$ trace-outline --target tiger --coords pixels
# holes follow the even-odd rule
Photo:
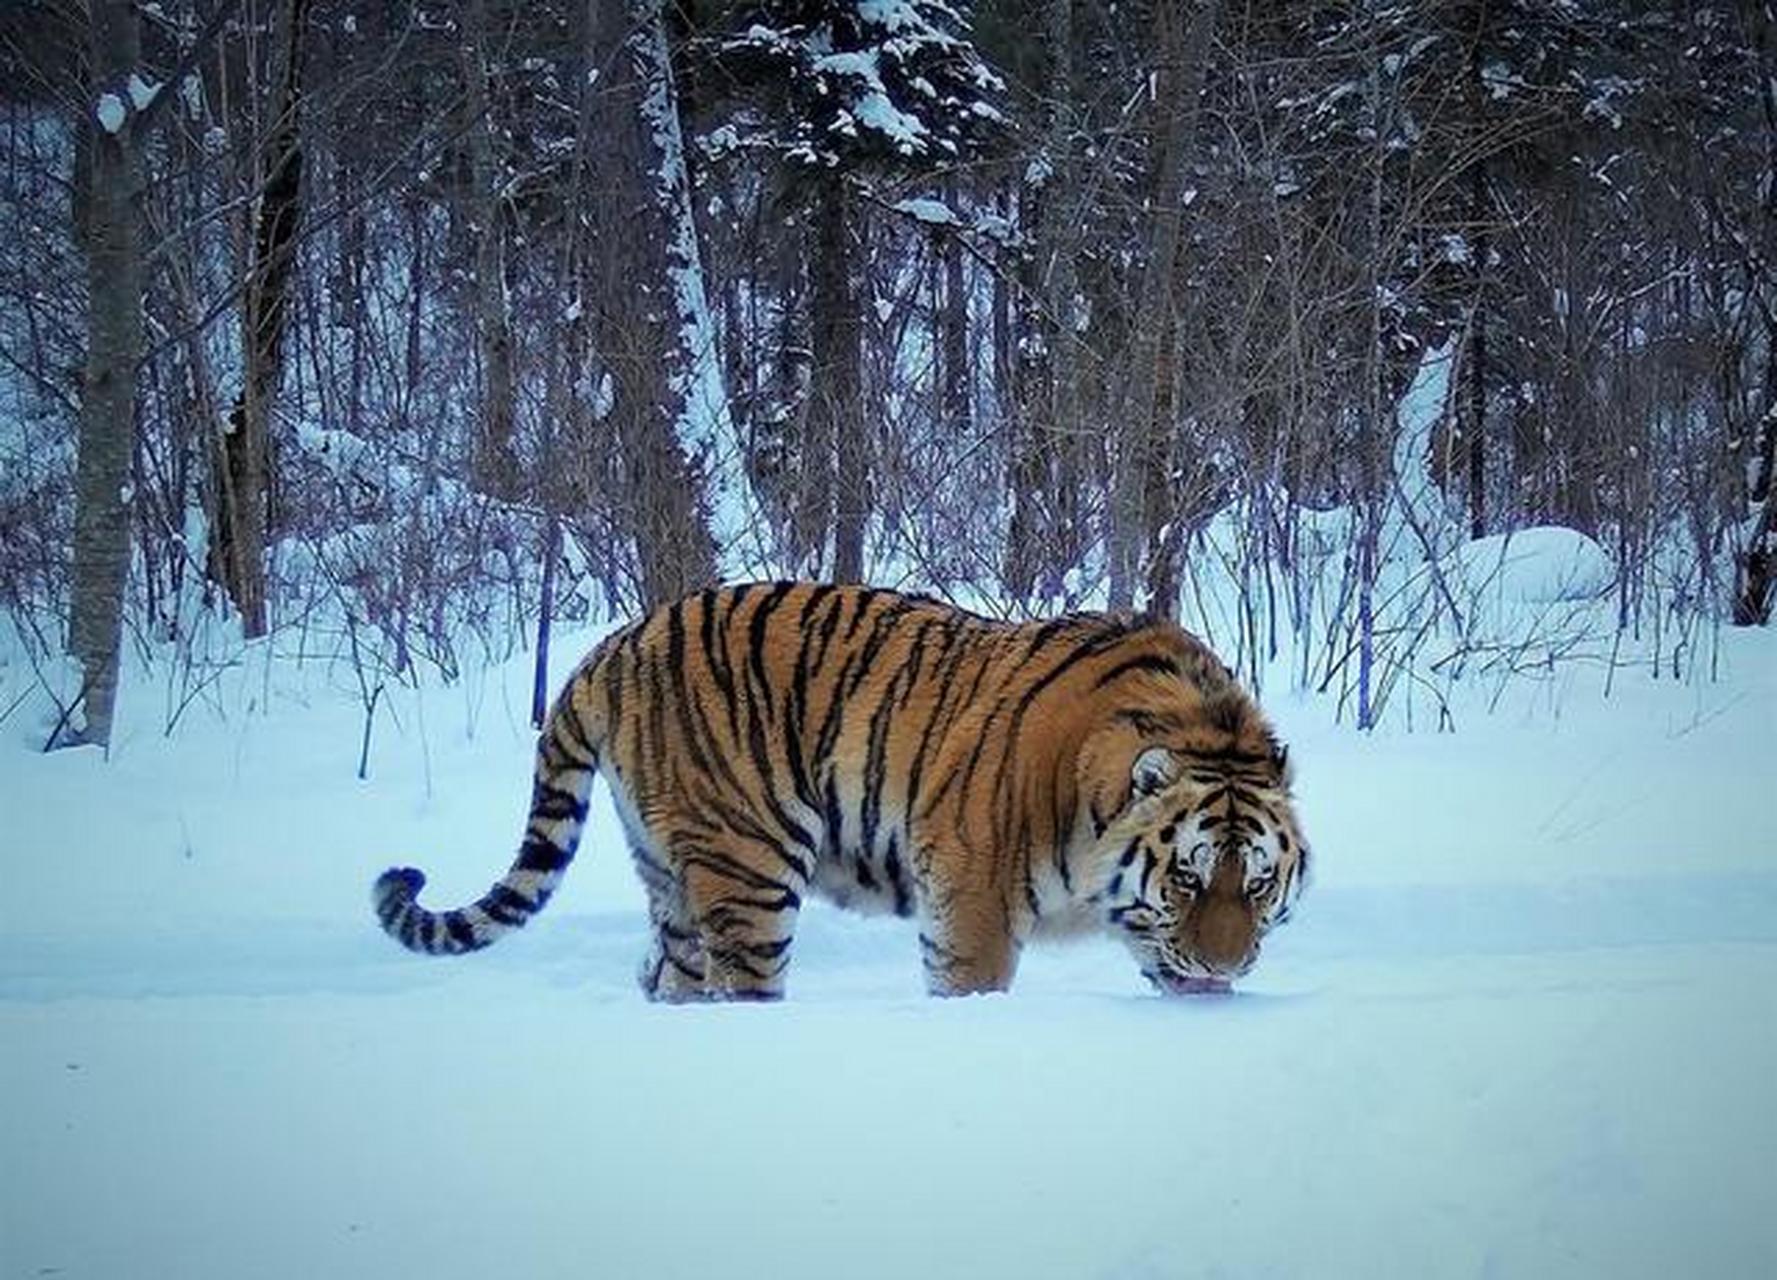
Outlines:
[[[777,582],[714,587],[660,608],[608,636],[581,660],[553,702],[538,738],[529,813],[519,851],[506,873],[472,904],[439,912],[419,905],[424,873],[395,866],[376,879],[372,900],[383,929],[410,950],[440,955],[478,951],[525,924],[550,901],[577,851],[595,774],[604,776],[648,904],[651,937],[638,979],[650,1000],[775,1000],[783,996],[799,909],[810,894],[847,908],[917,918],[926,990],[940,997],[1009,990],[1026,943],[1098,932],[1124,943],[1148,982],[1165,996],[1225,992],[1254,965],[1267,933],[1288,918],[1307,880],[1310,855],[1294,810],[1289,755],[1251,697],[1203,641],[1159,617],[1079,612],[1041,622],[996,621],[931,598],[859,585]]]

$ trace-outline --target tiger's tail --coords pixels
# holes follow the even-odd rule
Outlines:
[[[564,692],[539,738],[533,791],[525,833],[519,853],[503,877],[475,902],[452,910],[433,912],[415,901],[427,878],[413,867],[392,867],[377,878],[373,890],[373,905],[384,930],[409,950],[429,954],[459,954],[482,949],[523,926],[549,902],[573,859],[585,825],[588,801],[598,764],[598,753],[580,731],[570,697]]]

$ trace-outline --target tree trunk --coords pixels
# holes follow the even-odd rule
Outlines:
[[[473,446],[472,473],[474,486],[481,492],[503,498],[515,497],[518,484],[514,421],[514,338],[505,278],[505,225],[501,170],[496,160],[489,88],[488,48],[490,40],[487,0],[466,0],[463,10],[464,41],[462,54],[472,191],[469,205],[475,244],[475,292],[483,401]]]
[[[1176,377],[1162,312],[1172,305],[1176,262],[1182,240],[1184,179],[1194,148],[1200,100],[1216,21],[1217,0],[1197,0],[1191,9],[1188,33],[1181,5],[1159,4],[1153,10],[1158,61],[1155,95],[1157,123],[1153,139],[1154,187],[1152,233],[1133,338],[1129,348],[1113,486],[1109,528],[1110,609],[1123,611],[1133,607],[1136,585],[1140,580],[1145,534],[1166,521],[1154,521],[1146,507],[1149,494],[1170,491],[1171,422],[1157,420],[1164,386]],[[1153,601],[1162,611],[1176,610],[1176,601]]]
[[[73,740],[110,745],[130,558],[131,462],[134,446],[135,377],[142,344],[141,300],[143,281],[137,202],[143,185],[140,142],[126,117],[124,78],[137,68],[140,32],[131,0],[94,0],[91,9],[91,118],[82,122],[90,153],[83,207],[88,287],[88,342],[79,431],[69,650],[83,667],[84,725]]]
[[[288,298],[301,213],[302,152],[299,131],[306,19],[309,0],[290,0],[280,14],[281,68],[274,81],[268,113],[270,125],[263,145],[265,173],[259,192],[244,305],[242,391],[229,416],[216,461],[218,506],[214,546],[222,583],[241,614],[244,634],[254,638],[267,632],[265,552],[270,497],[269,416],[282,379]]]
[[[943,384],[942,415],[946,430],[956,441],[972,436],[973,422],[970,369],[968,355],[968,335],[969,315],[962,244],[955,227],[947,227],[941,233],[944,276],[944,302],[941,325]],[[959,188],[953,179],[946,184],[947,203],[954,212],[959,206]]]
[[[1764,346],[1763,405],[1751,434],[1751,450],[1745,467],[1748,537],[1744,548],[1736,559],[1736,576],[1732,616],[1735,625],[1769,625],[1773,612],[1773,597],[1777,592],[1777,320],[1768,304],[1762,308]],[[1768,75],[1760,85],[1760,102],[1765,132],[1767,162],[1777,155],[1777,83]],[[1772,67],[1773,19],[1768,5],[1754,20],[1754,39],[1762,66]],[[1766,231],[1777,224],[1777,190],[1767,177],[1763,189],[1762,212]]]
[[[1078,553],[1072,526],[1078,495],[1063,478],[1068,457],[1079,450],[1060,418],[1063,397],[1057,392],[1064,344],[1073,338],[1064,328],[1072,302],[1072,272],[1064,244],[1060,203],[1066,194],[1068,120],[1062,106],[1067,101],[1072,40],[1072,0],[1048,0],[1044,14],[1046,81],[1043,91],[1046,130],[1042,147],[1022,173],[1018,207],[1025,245],[1016,262],[1016,320],[1010,364],[1009,477],[1011,507],[1003,580],[1009,594],[1021,599],[1031,595],[1046,560],[1045,591],[1057,586]]]
[[[1376,723],[1376,592],[1384,511],[1387,500],[1384,469],[1393,452],[1384,430],[1384,362],[1381,290],[1383,210],[1387,124],[1382,96],[1382,54],[1372,44],[1368,81],[1368,119],[1372,140],[1369,187],[1366,204],[1366,237],[1368,342],[1364,361],[1365,389],[1358,430],[1359,516],[1357,556],[1358,648],[1357,729],[1370,731]]]
[[[1163,312],[1160,350],[1162,366],[1173,374],[1156,385],[1151,463],[1145,475],[1144,509],[1147,521],[1144,537],[1149,557],[1147,573],[1148,610],[1176,621],[1182,585],[1183,553],[1188,533],[1183,488],[1185,474],[1201,474],[1202,467],[1188,467],[1187,451],[1197,443],[1185,439],[1178,375],[1184,363],[1185,317],[1189,307],[1184,255],[1176,256],[1174,287],[1168,308]],[[1202,494],[1193,495],[1200,508]]]
[[[1487,96],[1481,83],[1487,0],[1477,0],[1465,82],[1469,126],[1475,135],[1474,152],[1470,170],[1469,215],[1473,243],[1469,247],[1473,297],[1470,322],[1467,374],[1467,420],[1464,426],[1471,538],[1484,537],[1487,529],[1485,502],[1486,446],[1487,320],[1486,280],[1491,249],[1489,227],[1491,218],[1485,146]]]
[[[860,412],[861,357],[859,316],[851,276],[848,197],[842,180],[834,175],[823,184],[816,213],[815,255],[812,286],[814,367],[809,410],[811,442],[832,441],[835,463],[832,521],[833,541],[833,580],[841,582],[862,581],[864,535],[870,504],[868,480],[871,442]]]
[[[623,43],[609,84],[598,89],[610,106],[615,127],[609,130],[611,175],[600,186],[600,235],[610,253],[599,309],[601,354],[620,371],[613,414],[625,464],[629,531],[635,543],[642,603],[647,608],[679,598],[717,579],[716,545],[709,529],[703,464],[692,455],[707,449],[716,416],[725,412],[725,396],[694,229],[675,91],[660,0],[631,0],[625,24],[603,22],[595,4],[593,33],[613,27]]]
[[[1754,451],[1748,470],[1748,538],[1744,549],[1736,559],[1736,580],[1731,619],[1736,626],[1767,625],[1772,619],[1773,588],[1777,583],[1777,398],[1777,345],[1767,350],[1766,408],[1755,429]],[[1777,342],[1777,333],[1767,330],[1767,343]]]

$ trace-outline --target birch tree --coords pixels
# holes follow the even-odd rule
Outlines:
[[[83,667],[83,722],[75,739],[108,746],[112,731],[130,558],[131,462],[135,442],[136,374],[142,343],[141,301],[143,274],[138,204],[143,180],[141,141],[130,117],[145,103],[147,88],[139,73],[140,31],[132,0],[94,0],[91,11],[90,98],[81,126],[88,138],[83,224],[87,266],[88,344],[80,417],[69,651]]]

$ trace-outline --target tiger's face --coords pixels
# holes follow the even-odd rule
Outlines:
[[[1123,815],[1105,832],[1106,878],[1099,893],[1108,926],[1126,942],[1147,978],[1164,994],[1216,993],[1253,968],[1267,932],[1286,920],[1304,885],[1308,856],[1288,793],[1289,779],[1286,754],[1267,739],[1264,750],[1188,754],[1158,747],[1144,750],[1133,765],[1131,800]]]

